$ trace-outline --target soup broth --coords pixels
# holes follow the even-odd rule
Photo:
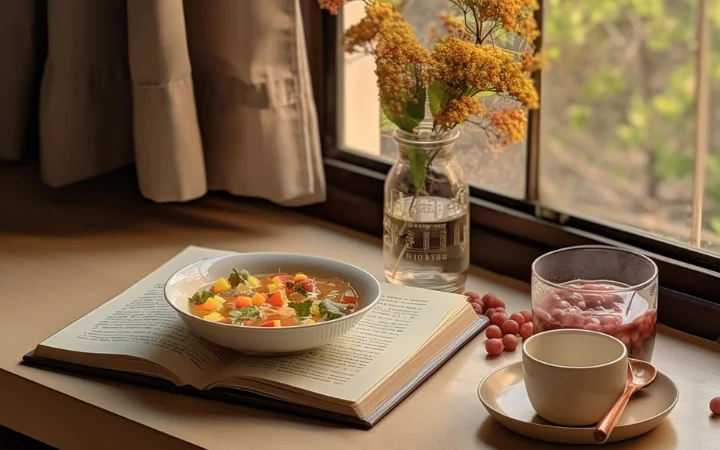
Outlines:
[[[251,274],[246,270],[235,270],[226,278],[222,278],[198,291],[189,300],[190,312],[194,315],[210,321],[241,326],[268,327],[283,327],[312,324],[340,318],[357,311],[360,299],[350,283],[339,278],[314,278],[302,273],[292,275],[280,272],[275,274]]]

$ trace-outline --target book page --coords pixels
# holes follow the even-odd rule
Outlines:
[[[164,282],[181,268],[204,258],[220,256],[228,253],[197,247],[189,247],[168,262],[123,293],[78,320],[41,343],[41,347],[52,347],[70,351],[98,354],[131,356],[148,360],[164,367],[188,384],[200,387],[226,364],[238,357],[236,352],[212,344],[187,328],[179,317],[177,312],[168,305],[164,297]]]
[[[357,401],[374,386],[422,346],[458,301],[459,295],[406,287],[385,283],[382,287],[382,299],[352,330],[334,342],[324,347],[298,356],[280,357],[243,357],[223,370],[218,377],[232,378],[252,376],[271,380],[335,398],[351,401]]]

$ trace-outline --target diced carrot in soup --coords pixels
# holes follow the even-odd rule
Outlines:
[[[268,321],[262,324],[261,327],[281,327],[281,321],[279,320],[270,320],[272,321]]]
[[[284,290],[279,290],[281,291],[277,291],[268,299],[267,303],[268,303],[273,306],[285,306],[287,303],[287,298]]]
[[[341,301],[341,303],[346,304],[357,304],[357,298],[355,297],[349,296],[345,296]]]
[[[198,306],[198,310],[203,311],[215,311],[219,309],[223,302],[219,301],[218,301],[216,297],[210,297],[203,303],[199,305]]]
[[[262,304],[266,302],[268,298],[267,294],[257,292],[253,295],[252,300],[252,304],[257,306]]]
[[[253,300],[251,297],[243,296],[237,296],[235,299],[235,307],[237,308],[241,308],[254,305],[253,304]]]

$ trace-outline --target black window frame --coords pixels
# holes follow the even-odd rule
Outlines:
[[[531,262],[546,252],[569,246],[600,244],[635,250],[652,258],[659,267],[660,281],[658,314],[660,323],[687,333],[715,341],[720,340],[720,257],[667,241],[630,228],[597,220],[556,213],[542,207],[537,200],[537,177],[540,111],[530,115],[529,127],[526,201],[508,197],[471,185],[471,263],[496,273],[529,283]],[[327,200],[323,203],[301,209],[308,214],[378,237],[382,236],[383,199],[384,181],[390,167],[388,162],[339,148],[337,137],[337,102],[342,101],[338,96],[337,59],[337,19],[318,8],[316,0],[302,0],[303,16],[316,104],[319,120],[327,186]]]

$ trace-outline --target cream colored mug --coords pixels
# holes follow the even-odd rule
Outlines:
[[[524,380],[531,405],[540,417],[555,424],[567,426],[589,426],[597,423],[613,405],[623,392],[627,376],[628,364],[627,350],[624,344],[615,337],[598,332],[576,329],[560,329],[538,333],[523,342],[522,357]]]

